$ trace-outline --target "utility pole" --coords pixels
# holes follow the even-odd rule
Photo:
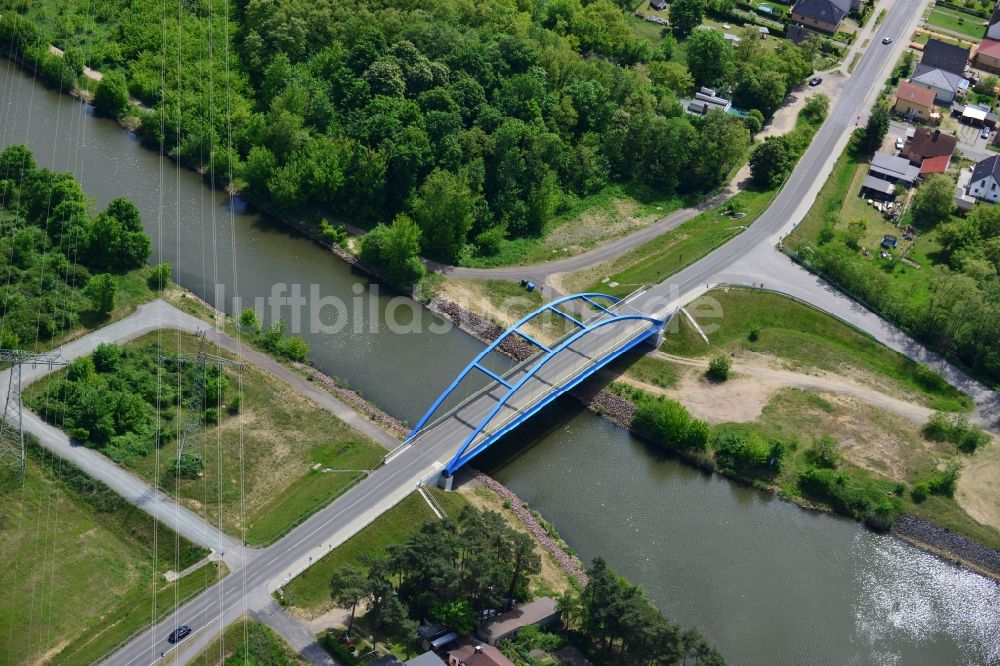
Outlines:
[[[209,354],[204,351],[206,334],[203,329],[196,334],[199,339],[198,351],[194,359],[181,354],[160,357],[164,359],[169,359],[181,366],[186,363],[194,365],[194,375],[191,391],[191,396],[186,412],[184,426],[178,448],[177,458],[179,462],[186,447],[200,449],[198,439],[202,425],[206,395],[206,382],[207,368],[209,364],[216,366],[231,366],[242,372],[244,365],[239,362]]]
[[[1,349],[0,354],[0,363],[11,364],[8,386],[2,419],[0,423],[0,468],[8,467],[17,469],[23,477],[25,466],[25,450],[23,426],[23,407],[21,397],[22,368],[27,363],[33,367],[46,364],[50,370],[53,366],[66,364],[58,352],[33,352],[21,350],[11,350]]]

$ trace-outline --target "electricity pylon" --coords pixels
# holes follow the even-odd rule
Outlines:
[[[51,369],[54,365],[66,365],[58,352],[33,352],[21,350],[0,350],[0,363],[11,364],[9,379],[2,420],[0,420],[0,467],[17,468],[23,477],[25,466],[25,450],[23,426],[23,409],[21,394],[22,367],[26,364],[33,366],[46,365]]]
[[[186,446],[191,447],[197,447],[203,419],[206,395],[205,386],[208,365],[223,366],[231,366],[241,371],[244,365],[239,362],[206,353],[204,349],[205,343],[205,331],[200,331],[197,335],[200,339],[198,351],[193,360],[181,354],[162,357],[171,360],[181,365],[189,363],[194,365],[194,377],[183,430],[178,448],[177,459],[180,460]]]

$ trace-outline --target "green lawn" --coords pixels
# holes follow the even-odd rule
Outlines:
[[[927,16],[927,24],[943,28],[969,37],[976,40],[980,39],[985,35],[984,19],[974,16],[939,7],[934,7]]]
[[[539,237],[513,238],[502,240],[498,254],[491,256],[470,256],[462,258],[461,265],[483,268],[536,263],[581,253],[599,244],[632,232],[684,206],[686,202],[678,196],[664,197],[653,193],[641,192],[617,184],[607,186],[599,192],[579,199],[547,223],[543,234]]]
[[[239,538],[244,525],[249,545],[266,545],[344,492],[367,471],[378,465],[386,451],[295,390],[267,373],[247,364],[240,378],[232,367],[224,370],[229,383],[224,405],[242,384],[243,404],[239,416],[220,408],[218,425],[204,427],[200,445],[205,466],[201,478],[175,481],[167,471],[176,458],[180,438],[171,438],[156,452],[127,463],[126,467],[153,484],[159,483],[167,493],[180,497],[187,506],[217,525],[221,516],[224,531]],[[191,335],[168,330],[159,336],[160,351],[165,354],[184,353],[193,356],[198,350],[198,339]],[[61,370],[32,385],[24,393],[29,405],[52,383],[64,376]],[[165,405],[161,410],[162,428],[179,427],[176,405]],[[125,346],[129,348],[156,348],[158,335],[155,331]],[[206,352],[229,359],[233,355],[207,343]],[[166,371],[163,382],[176,382],[176,377]],[[241,521],[241,491],[245,513],[245,526]],[[199,439],[194,439],[191,451],[199,450]]]
[[[400,543],[416,532],[423,523],[436,518],[421,495],[415,492],[360,531],[343,544],[329,553],[283,588],[284,603],[314,616],[332,607],[328,583],[331,573],[335,568],[348,564],[362,565],[363,556],[377,556],[390,545]],[[449,516],[457,516],[468,503],[458,492],[444,492],[434,488],[429,488]]]
[[[633,351],[625,354],[610,364],[609,368],[612,372],[621,373],[640,382],[662,388],[671,388],[677,385],[681,372],[678,365],[667,360],[648,355],[644,352]]]
[[[170,529],[155,524],[154,520],[66,462],[52,456],[30,442],[23,487],[18,476],[7,473],[0,478],[0,564],[0,585],[4,590],[0,628],[1,662],[9,664],[45,663],[62,664],[89,664],[173,605],[175,598],[182,600],[209,585],[219,574],[213,566],[206,567],[174,584],[166,584],[161,574],[170,569],[182,569],[205,557],[207,551],[177,537]],[[157,604],[151,604],[154,584],[157,590]]]
[[[799,368],[813,368],[846,374],[857,373],[875,373],[903,391],[917,395],[926,405],[935,409],[966,411],[972,408],[971,398],[948,385],[932,389],[919,379],[918,365],[904,356],[888,349],[870,337],[828,315],[791,299],[775,294],[744,289],[712,290],[687,308],[707,334],[711,344],[707,345],[685,318],[679,318],[679,332],[668,334],[662,349],[666,352],[683,356],[700,357],[719,352],[757,352],[776,356]],[[717,302],[721,317],[712,316],[708,308],[709,298]],[[752,328],[758,329],[757,341],[749,339]]]
[[[218,666],[224,664],[235,666],[246,664],[266,666],[290,666],[308,663],[274,631],[265,625],[244,617],[229,626],[223,634],[211,642],[208,647],[191,662],[191,666]]]
[[[607,264],[578,273],[572,278],[578,287],[623,296],[642,286],[661,281],[699,259],[740,233],[755,220],[770,202],[775,192],[747,190],[739,193],[731,201],[736,210],[748,213],[738,220],[726,214],[723,207],[704,212],[673,230],[661,235]]]

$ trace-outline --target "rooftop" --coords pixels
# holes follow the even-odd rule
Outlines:
[[[821,22],[838,25],[851,8],[851,0],[798,0],[793,7],[792,11],[799,15]]]
[[[445,662],[432,651],[428,651],[405,662],[405,666],[444,666]]]
[[[908,139],[900,154],[915,164],[920,164],[925,158],[953,155],[957,142],[956,137],[943,133],[939,130],[930,131],[923,128],[918,128],[912,137]]]
[[[509,660],[495,647],[466,640],[459,647],[449,652],[449,658],[457,659],[462,666],[514,666],[514,664]]]
[[[991,175],[1000,183],[1000,155],[993,155],[977,163],[972,171],[971,180],[974,182]]]
[[[970,53],[968,49],[957,46],[932,38],[925,44],[920,63],[927,66],[940,69],[960,75],[964,72]]]
[[[907,81],[900,81],[897,91],[897,99],[903,99],[907,101],[920,106],[929,108],[933,106],[935,98],[934,92],[928,88],[916,85]]]
[[[869,171],[871,173],[885,176],[912,183],[919,176],[919,168],[911,165],[907,159],[890,155],[886,153],[878,152],[873,157]]]
[[[983,39],[979,45],[977,53],[989,56],[995,58],[1000,58],[1000,42],[992,39]]]
[[[479,633],[487,642],[495,643],[497,638],[501,638],[523,627],[536,624],[550,619],[558,612],[555,600],[549,597],[542,597],[504,613],[492,619],[480,628]]]
[[[950,163],[950,156],[938,156],[924,159],[920,167],[920,175],[926,175],[944,173],[947,169]]]
[[[955,93],[964,90],[968,87],[968,81],[963,77],[943,69],[930,66],[920,63],[917,66],[911,81],[944,90],[949,90]]]

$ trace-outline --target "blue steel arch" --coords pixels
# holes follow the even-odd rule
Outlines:
[[[492,352],[506,339],[512,335],[519,335],[545,353],[550,349],[519,329],[523,325],[548,311],[552,311],[579,326],[583,326],[583,323],[557,309],[557,305],[576,300],[582,300],[607,313],[606,308],[596,303],[594,299],[606,299],[613,304],[619,302],[619,298],[599,293],[588,292],[563,297],[552,301],[523,317],[492,342],[474,358],[429,408],[410,432],[404,444],[409,443],[423,427],[440,406],[454,391],[461,382],[474,370],[478,370],[496,381],[509,386],[502,378],[478,363]]]
[[[595,299],[618,303],[620,299],[600,293],[585,293],[560,298],[525,316],[501,335],[473,360],[427,411],[408,436],[407,443],[413,439],[430,417],[465,377],[474,370],[479,370],[507,388],[505,393],[462,444],[444,470],[450,475],[500,438],[515,428],[557,397],[572,388],[602,367],[630,349],[659,333],[666,322],[644,314],[618,314],[596,303]],[[551,360],[579,339],[603,327],[629,320],[645,320],[652,324],[646,331],[642,331],[620,348],[614,350],[599,359],[589,368],[565,384],[556,386],[540,400],[470,450],[470,446],[475,439],[525,383],[535,376]],[[527,372],[515,383],[511,383],[480,365],[480,361],[513,333],[519,335],[540,348],[542,354]],[[575,324],[579,329],[551,349],[521,331],[519,327],[549,310],[555,312]],[[556,309],[557,305],[574,300],[582,300],[604,312],[608,317],[593,324],[586,323]]]
[[[665,322],[646,315],[631,314],[611,317],[578,331],[559,345],[543,355],[540,359],[517,383],[510,387],[504,396],[493,408],[463,443],[445,469],[448,474],[452,474],[474,457],[529,418],[560,395],[569,390],[602,367],[622,354],[659,332]],[[602,358],[588,369],[567,383],[553,388],[546,396],[503,427],[490,435],[469,452],[469,446],[513,395],[547,363],[574,342],[598,329],[607,325],[619,323],[625,320],[645,320],[654,324],[648,330],[642,333],[625,345]]]

